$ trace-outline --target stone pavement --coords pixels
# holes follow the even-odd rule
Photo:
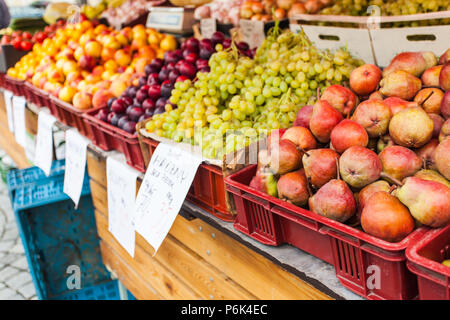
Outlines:
[[[22,243],[19,235],[17,226],[11,206],[6,185],[0,179],[0,300],[33,300],[37,299],[29,270]]]

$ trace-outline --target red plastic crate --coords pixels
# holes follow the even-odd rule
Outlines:
[[[15,96],[23,96],[25,95],[24,90],[25,92],[25,84],[24,86],[25,81],[11,77],[6,74],[5,77],[6,84],[6,88],[11,91],[12,91]]]
[[[74,107],[71,104],[61,100],[49,94],[50,103],[51,107],[50,108],[52,113],[61,121],[65,124],[69,126],[75,127],[84,137],[89,137],[87,125],[85,119],[81,116],[85,113],[92,110],[92,109],[85,110],[81,110]],[[94,109],[96,111],[99,109]]]
[[[234,220],[234,215],[228,211],[223,171],[220,167],[203,163],[199,167],[190,189],[186,197],[186,199],[222,220],[230,222]],[[141,136],[141,147],[146,149],[142,151],[144,156],[146,168],[159,142],[149,138]]]
[[[319,258],[324,261],[334,265],[337,277],[345,287],[362,296],[371,299],[406,300],[415,298],[417,294],[417,277],[407,269],[405,251],[408,245],[422,236],[429,229],[425,228],[418,228],[398,243],[391,243],[369,235],[363,231],[324,217],[261,192],[249,187],[249,183],[256,172],[257,166],[251,165],[225,178],[226,189],[234,198],[237,216],[234,223],[235,228],[262,243],[276,246],[284,243],[288,243]],[[373,273],[378,276],[379,286],[373,283]]]
[[[429,231],[426,235],[407,248],[406,252],[408,269],[418,276],[418,283],[419,299],[424,300],[450,300],[450,267],[442,265],[442,261],[446,259],[450,259],[450,224],[446,227]]]
[[[0,73],[0,87],[5,88],[6,88],[6,86],[5,73]]]
[[[39,107],[44,107],[48,105],[47,101],[48,99],[48,93],[35,87],[32,83],[28,82],[25,82],[25,95],[26,99],[34,104]]]
[[[95,116],[99,109],[94,109],[81,114],[87,129],[87,137],[98,147],[105,151],[116,150],[124,154],[126,158],[127,164],[141,172],[145,172],[145,165],[138,138],[137,133],[131,134],[121,129],[98,119]]]

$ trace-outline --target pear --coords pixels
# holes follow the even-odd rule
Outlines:
[[[365,205],[368,200],[375,192],[382,191],[389,192],[391,187],[390,186],[388,182],[383,180],[378,180],[368,185],[359,191],[357,199],[358,205],[358,211],[357,213],[359,217],[360,218],[362,211],[363,210]]]
[[[396,56],[392,59],[390,64],[383,71],[383,76],[387,76],[393,72],[400,70],[405,71],[415,76],[419,76],[426,70],[436,65],[437,63],[437,59],[433,52],[402,52]]]
[[[450,180],[450,138],[446,138],[441,142],[439,144],[435,149],[434,158],[435,163],[438,170],[444,177]]]
[[[377,191],[371,195],[369,199],[366,202],[361,214],[361,225],[364,231],[369,234],[386,241],[393,242],[399,242],[410,233],[414,230],[415,224],[413,219],[407,207],[401,203],[398,199],[389,193],[384,191]]]
[[[385,96],[391,97],[394,96],[406,100],[410,100],[415,97],[415,96],[422,86],[422,83],[420,79],[405,71],[400,70],[390,73],[380,81],[380,92]]]
[[[388,179],[392,180],[392,179],[402,180],[406,177],[411,176],[421,169],[423,163],[421,159],[411,150],[401,146],[391,146],[384,149],[379,155],[383,168],[383,172],[389,176]],[[384,178],[387,176],[383,176]]]
[[[329,149],[315,149],[306,152],[303,156],[302,161],[306,176],[313,187],[317,189],[321,187],[325,184],[332,179],[336,178],[338,173],[337,169],[336,158],[339,158],[339,154],[333,150]]]
[[[440,115],[431,113],[427,115],[432,119],[433,123],[433,127],[434,127],[433,131],[432,138],[439,138],[442,126],[444,125],[445,121]],[[450,121],[448,125],[448,126],[450,130]]]
[[[442,183],[443,184],[450,188],[450,181],[449,181],[437,172],[438,171],[427,169],[422,169],[415,174],[414,177],[420,178],[425,180],[429,180]]]
[[[326,101],[334,108],[344,115],[344,116],[351,113],[358,103],[358,99],[356,95],[349,89],[340,85],[332,85],[327,87],[323,93],[321,99]]]
[[[317,143],[313,135],[310,130],[304,127],[300,126],[294,126],[286,130],[282,137],[282,140],[289,140],[295,144],[300,150],[305,151],[317,148]]]
[[[331,144],[338,153],[342,153],[349,148],[357,145],[361,146],[366,147],[369,141],[369,138],[367,132],[361,125],[354,121],[346,119],[344,119],[333,129],[330,136]]]
[[[438,139],[431,139],[428,143],[423,146],[415,151],[418,156],[422,159],[424,168],[427,169],[437,170],[437,168],[434,160],[434,156],[435,150],[439,143]]]
[[[404,184],[397,190],[396,195],[401,202],[408,207],[412,216],[422,224],[432,227],[442,227],[450,223],[450,188],[439,182],[427,180],[415,177],[409,177],[404,180]]]
[[[308,188],[308,182],[303,168],[299,170],[287,173],[281,176],[277,183],[278,197],[283,200],[287,201],[295,205],[299,206],[303,206],[307,204],[310,195]]]
[[[377,152],[379,153],[387,147],[395,145],[395,143],[393,140],[390,136],[391,135],[385,135],[379,138],[377,142]]]
[[[359,104],[356,109],[351,119],[359,124],[367,131],[368,135],[372,138],[376,138],[386,134],[388,128],[389,122],[392,116],[391,110],[383,101],[377,100],[366,100]]]
[[[355,188],[361,188],[379,179],[382,169],[382,164],[376,153],[364,147],[358,146],[353,146],[346,150],[341,156],[339,160],[340,174],[343,180],[351,186]]]
[[[450,118],[443,123],[440,130],[439,137],[438,136],[439,142],[445,141],[444,140],[449,137],[450,137]]]
[[[309,207],[312,212],[340,222],[345,222],[355,214],[356,210],[356,202],[353,193],[344,181],[337,179],[332,179],[320,188],[309,200]]]
[[[281,175],[286,173],[300,168],[302,163],[301,160],[301,151],[299,151],[294,143],[288,140],[280,140],[279,144],[275,145],[271,142],[270,151],[270,164],[269,166],[272,172],[277,175]]]
[[[330,141],[330,136],[333,129],[339,122],[343,120],[342,114],[330,105],[331,104],[324,100],[320,100],[315,103],[311,117],[309,126],[311,131],[316,138],[319,142],[326,143]]]
[[[441,104],[444,97],[444,92],[438,88],[425,88],[420,90],[417,94],[414,99],[415,102],[424,109],[426,113],[430,113],[439,114],[440,112]]]
[[[418,148],[424,145],[432,138],[434,127],[433,121],[421,107],[409,107],[395,114],[392,118],[389,125],[389,132],[395,143],[402,146],[410,148]]]
[[[250,182],[249,186],[257,190],[268,194],[272,196],[277,197],[277,182],[274,175],[266,168],[262,167],[257,170],[256,174],[252,179]]]

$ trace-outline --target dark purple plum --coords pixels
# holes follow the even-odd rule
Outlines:
[[[143,108],[139,108],[133,107],[130,111],[128,115],[130,119],[131,120],[137,122],[140,117],[144,114],[144,110]]]
[[[168,80],[170,81],[168,82],[174,83],[180,74],[177,70],[172,70],[169,74]]]
[[[195,38],[190,38],[186,40],[184,44],[185,44],[186,49],[192,52],[198,52],[199,48],[199,40],[198,40]]]
[[[209,59],[214,52],[215,51],[211,48],[201,48],[200,51],[199,55],[201,59],[209,60]]]
[[[242,41],[236,44],[237,48],[241,51],[246,51],[250,49],[248,44],[245,42]]]
[[[139,103],[141,103],[146,99],[148,98],[147,90],[141,88],[141,90],[140,88],[136,95],[136,98]]]
[[[144,113],[138,120],[138,122],[139,122],[143,121],[147,118]]]
[[[225,39],[225,35],[221,32],[219,31],[217,31],[213,33],[211,37],[211,41],[214,47],[217,44],[222,44]]]
[[[100,109],[96,116],[97,118],[98,119],[104,122],[107,122],[108,113],[108,109],[106,108],[102,108],[104,109]]]
[[[117,126],[122,129],[123,129],[123,125],[128,121],[129,121],[129,117],[126,115],[124,115],[120,117],[117,123]]]
[[[158,76],[158,80],[161,82],[166,81],[164,80],[168,80],[168,78],[170,71],[166,69],[165,70],[161,70]]]
[[[147,92],[149,98],[153,100],[154,100],[158,99],[161,95],[161,86],[159,85],[151,85]]]
[[[135,99],[130,98],[132,97],[126,96],[122,96],[124,97],[121,97],[127,106],[132,105],[134,100]]]
[[[145,100],[144,100],[142,104],[142,107],[145,109],[154,109],[156,104],[155,105],[155,101],[149,98]]]
[[[107,107],[110,109],[112,104],[116,99],[117,98],[112,97],[114,98],[110,98],[107,103]]]
[[[123,117],[123,114],[118,113],[114,113],[114,114],[110,120],[111,125],[116,126],[117,126],[117,124],[120,118]]]
[[[146,118],[152,117],[154,113],[154,108],[148,108],[147,110],[146,108],[144,114]]]
[[[126,109],[127,106],[124,100],[120,98],[114,101],[111,106],[111,111],[115,113],[124,113]]]
[[[156,102],[155,106],[156,108],[157,109],[162,108],[164,109],[167,102],[167,99],[163,97],[160,97]]]
[[[174,87],[173,84],[169,83],[164,83],[161,87],[161,96],[167,98],[169,98],[171,95],[171,91],[172,91]]]
[[[195,63],[195,64],[197,68],[198,69],[199,69],[209,66],[208,60],[202,59],[198,59]]]
[[[127,132],[131,134],[134,134],[136,131],[136,122],[132,121],[127,121],[124,125],[122,129]]]
[[[146,84],[147,80],[147,77],[143,76],[139,78],[138,82],[138,86],[142,86]]]
[[[156,108],[154,111],[153,115],[163,113],[165,112],[165,108],[164,107],[162,108]]]
[[[225,49],[229,48],[231,46],[232,40],[229,38],[228,38],[224,40],[222,44]]]

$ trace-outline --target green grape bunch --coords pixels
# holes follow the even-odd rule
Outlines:
[[[179,107],[173,111],[169,104],[165,113],[154,115],[151,121],[147,122],[146,130],[160,136],[179,142],[184,142],[200,146],[205,157],[212,159],[222,159],[224,155],[234,152],[250,144],[272,129],[287,128],[291,126],[299,109],[304,106],[315,102],[318,90],[322,93],[329,85],[346,83],[353,69],[363,64],[361,60],[353,58],[345,47],[334,52],[320,50],[309,40],[303,31],[295,34],[288,30],[282,32],[275,26],[258,49],[253,59],[239,55],[234,45],[225,50],[219,47],[209,60],[210,72],[198,72],[196,81],[176,82],[169,101]]]

